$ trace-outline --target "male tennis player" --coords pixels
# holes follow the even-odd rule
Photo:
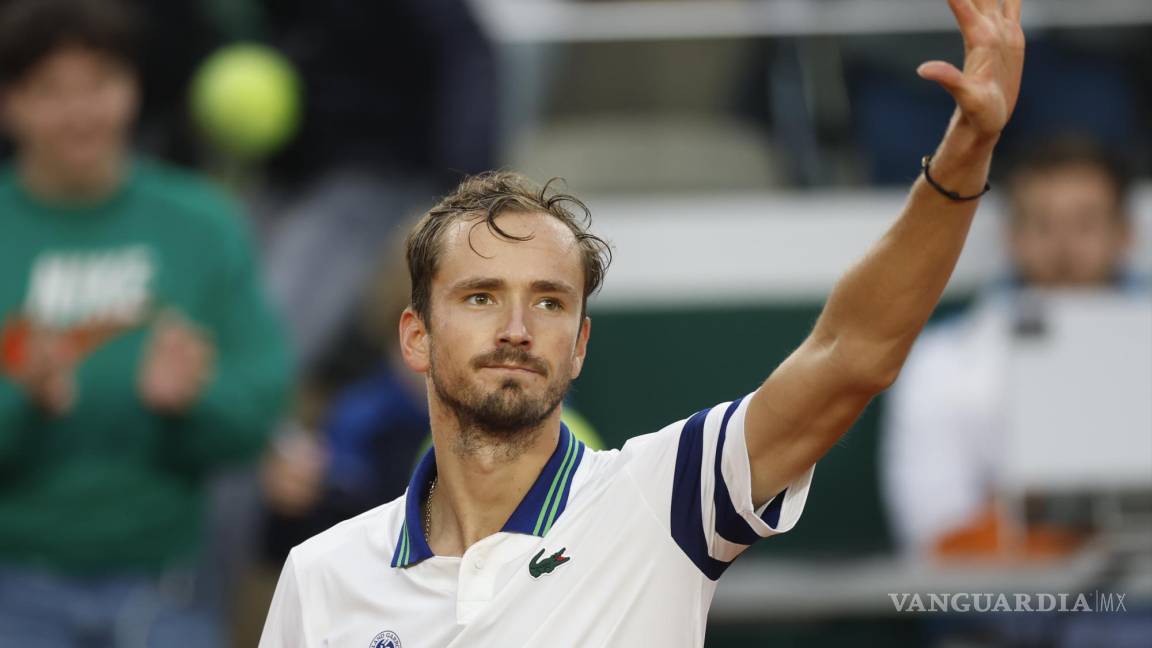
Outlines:
[[[585,361],[591,326],[585,300],[600,284],[606,265],[605,247],[563,206],[567,198],[530,187],[517,175],[500,173],[471,178],[424,216],[407,240],[413,299],[398,325],[406,365],[427,377],[433,448],[416,467],[405,496],[337,526],[293,549],[284,568],[260,644],[267,647],[701,646],[715,582],[734,559],[756,539],[791,529],[803,508],[815,463],[853,423],[870,399],[891,384],[952,273],[986,182],[992,150],[1016,102],[1024,56],[1017,0],[949,0],[967,45],[963,71],[938,60],[921,65],[919,76],[940,83],[959,104],[947,133],[912,189],[905,211],[871,252],[839,281],[809,338],[753,393],[631,440],[620,451],[588,451],[561,425],[559,403]],[[705,340],[724,358],[724,340]]]

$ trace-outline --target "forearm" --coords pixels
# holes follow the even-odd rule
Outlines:
[[[268,306],[260,286],[250,246],[244,233],[232,230],[223,248],[224,256],[218,260],[219,273],[205,291],[207,304],[198,315],[199,324],[210,332],[215,349],[216,362],[210,379],[191,408],[178,418],[180,429],[172,436],[173,448],[180,461],[203,467],[248,460],[258,455],[284,411],[292,373],[284,332]]]
[[[258,354],[245,354],[244,359],[250,360],[241,367],[224,368],[189,412],[179,418],[179,428],[173,438],[174,449],[182,462],[200,466],[220,465],[250,460],[258,455],[283,414],[290,372],[282,356],[262,357]]]
[[[872,376],[884,386],[894,378],[916,338],[938,302],[960,256],[979,201],[953,201],[939,193],[921,176],[914,184],[901,215],[876,245],[837,283],[816,326],[814,337],[842,351],[844,361],[867,376]],[[931,174],[938,183],[963,195],[979,194],[987,179],[995,137],[981,136],[959,118],[954,118],[931,163]]]

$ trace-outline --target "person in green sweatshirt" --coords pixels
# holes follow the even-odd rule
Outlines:
[[[127,8],[109,0],[14,0],[0,12],[0,117],[17,150],[13,162],[0,170],[0,646],[219,646],[222,628],[194,588],[205,509],[204,483],[216,468],[256,458],[280,416],[290,374],[282,334],[263,297],[240,212],[222,193],[193,175],[131,155],[129,139],[140,95],[132,49],[137,22]]]

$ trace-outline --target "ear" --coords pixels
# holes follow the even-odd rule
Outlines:
[[[399,339],[402,356],[405,363],[410,369],[416,372],[423,373],[427,371],[429,366],[429,335],[425,324],[412,308],[408,307],[402,313],[399,322]]]
[[[587,351],[591,328],[591,321],[590,317],[584,317],[578,335],[574,350],[571,379],[576,379],[581,373]]]

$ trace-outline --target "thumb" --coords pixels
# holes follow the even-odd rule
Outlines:
[[[962,72],[953,65],[943,61],[930,61],[922,64],[917,68],[917,73],[921,78],[938,83],[955,98],[959,100],[959,93],[962,92],[963,76]]]

